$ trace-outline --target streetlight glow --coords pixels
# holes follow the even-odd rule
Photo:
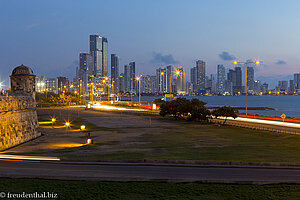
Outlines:
[[[81,132],[82,131],[86,129],[86,126],[85,125],[81,125],[80,128]]]
[[[86,142],[86,144],[92,144],[93,142],[91,138],[88,138]]]
[[[161,72],[161,75],[164,75],[164,72]]]
[[[249,60],[251,61],[242,62],[234,61],[234,63],[235,65],[239,63],[241,64],[245,64],[245,106],[246,118],[247,116],[247,93],[248,95],[247,82],[248,78],[247,77],[247,70],[248,66],[246,65],[251,64],[256,64],[256,65],[260,64],[260,61],[259,60],[253,61]]]
[[[71,126],[70,125],[70,122],[66,122],[65,125],[67,127]]]
[[[52,118],[51,121],[54,122],[57,120],[54,118]]]
[[[176,72],[176,75],[179,75],[180,73],[180,71],[178,69]]]

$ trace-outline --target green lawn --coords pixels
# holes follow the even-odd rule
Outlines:
[[[204,125],[194,122],[189,122],[177,121],[181,127],[177,129],[166,129],[165,133],[153,135],[154,134],[143,135],[142,141],[151,143],[128,147],[128,151],[120,151],[115,153],[105,154],[92,154],[85,155],[86,157],[97,158],[130,159],[164,159],[187,160],[203,160],[226,161],[253,161],[286,162],[300,162],[300,136],[296,135],[278,133],[241,128],[228,126]],[[102,144],[109,145],[113,148],[118,148],[118,141],[113,144]],[[76,155],[69,155],[66,157],[76,157]]]
[[[93,124],[88,122],[85,120],[81,118],[77,118],[70,120],[66,120],[56,119],[54,126],[64,126],[67,121],[70,122],[71,126],[69,127],[72,129],[80,129],[81,124],[86,126],[86,131],[93,131],[105,128],[106,127],[99,127]],[[42,127],[46,126],[44,127],[52,126],[51,119],[52,118],[41,118],[43,119],[39,119],[40,125]]]
[[[174,184],[170,183],[148,182],[103,182],[81,181],[46,180],[42,179],[18,179],[0,178],[0,188],[1,192],[20,193],[32,193],[36,192],[40,193],[44,192],[57,193],[59,199],[95,199],[100,200],[105,199],[109,200],[118,199],[127,200],[168,199],[172,200],[181,199],[199,199],[203,200],[207,199],[212,200],[228,199],[229,200],[252,199],[265,200],[269,199],[276,200],[282,199],[287,200],[296,200],[300,199],[300,185],[294,184],[262,185],[249,185],[227,184],[214,184],[192,183],[178,183]]]

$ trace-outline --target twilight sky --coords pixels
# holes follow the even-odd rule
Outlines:
[[[249,59],[261,59],[264,63],[256,68],[256,79],[270,82],[272,86],[276,80],[287,80],[294,72],[300,72],[298,64],[300,60],[300,1],[296,0],[188,0],[82,0],[0,0],[0,79],[8,81],[8,77],[14,67],[23,64],[31,67],[36,75],[49,77],[64,76],[71,78],[75,76],[75,69],[78,64],[79,52],[89,52],[89,34],[98,34],[108,38],[109,46],[109,54],[116,53],[120,58],[120,72],[123,72],[123,66],[131,61],[136,61],[137,74],[154,74],[156,68],[172,64],[184,67],[188,78],[190,69],[198,58],[207,62],[207,74],[216,73],[216,64],[223,64],[227,67],[233,68],[232,57],[242,61]]]

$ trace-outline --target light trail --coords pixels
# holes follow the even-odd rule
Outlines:
[[[228,119],[238,121],[242,121],[255,123],[259,123],[272,125],[283,126],[287,127],[300,128],[300,124],[295,123],[283,122],[267,120],[259,119],[248,118],[238,117],[235,119],[231,117],[226,118]],[[225,119],[223,116],[221,119]]]
[[[113,106],[99,105],[93,105],[92,108],[96,108],[108,110],[112,110],[125,111],[123,110],[130,111],[150,111],[146,109],[133,109],[129,108],[131,109],[118,107]]]
[[[32,156],[16,155],[12,155],[1,153],[0,154],[0,159],[4,159],[21,160],[30,160],[47,161],[60,161],[60,159],[56,157],[52,157],[36,156]]]

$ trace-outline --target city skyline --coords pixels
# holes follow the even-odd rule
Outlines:
[[[153,71],[159,67],[164,67],[171,64],[185,69],[186,74],[189,78],[190,69],[199,58],[207,63],[207,74],[216,73],[216,65],[221,64],[228,68],[234,68],[232,62],[234,57],[239,60],[260,59],[264,62],[259,68],[255,68],[256,78],[273,86],[280,80],[290,80],[293,73],[297,73],[299,46],[300,42],[297,36],[299,32],[296,21],[298,14],[296,9],[299,2],[290,0],[288,4],[281,5],[279,1],[271,1],[261,2],[257,1],[245,2],[232,1],[220,2],[218,6],[214,3],[203,1],[192,1],[184,2],[162,1],[158,7],[155,2],[140,3],[136,1],[123,2],[119,1],[108,2],[102,1],[95,1],[93,6],[81,4],[75,1],[42,1],[10,1],[1,3],[0,14],[3,20],[1,24],[1,43],[0,52],[2,56],[0,60],[1,71],[0,78],[8,83],[8,77],[10,69],[22,63],[31,66],[36,74],[41,75],[47,74],[52,77],[65,76],[71,78],[75,76],[75,68],[79,66],[78,53],[88,51],[88,40],[87,35],[98,34],[109,39],[108,55],[117,54],[120,59],[120,68],[134,59],[137,67],[137,74],[145,74],[154,75]],[[113,15],[107,11],[96,12],[98,6],[109,8],[114,7],[117,12]],[[180,10],[185,11],[183,15],[177,16],[176,12]],[[203,7],[202,12],[196,12],[198,6]],[[89,12],[77,12],[81,9],[89,10]],[[251,15],[250,10],[256,10],[255,14]],[[128,11],[124,8],[129,7],[133,8]],[[67,6],[72,3],[72,10]],[[280,17],[275,13],[280,11]],[[278,30],[278,24],[282,27]],[[110,55],[107,62],[110,63]],[[286,68],[282,73],[282,67]]]

